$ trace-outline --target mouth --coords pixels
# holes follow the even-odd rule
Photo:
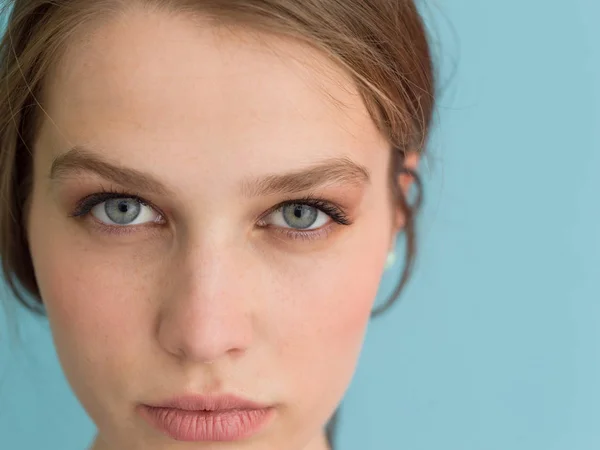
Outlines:
[[[174,440],[198,442],[205,441],[236,441],[250,438],[265,429],[272,420],[275,414],[275,408],[230,395],[221,396],[181,396],[158,404],[150,405],[144,404],[137,407],[138,412],[151,426]]]

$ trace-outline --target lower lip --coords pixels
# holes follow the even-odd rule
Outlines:
[[[140,415],[157,429],[173,439],[180,441],[235,441],[249,438],[261,431],[267,425],[274,415],[274,408],[269,408],[252,410],[248,409],[209,411],[190,411],[178,409],[152,407],[144,405],[139,408]]]

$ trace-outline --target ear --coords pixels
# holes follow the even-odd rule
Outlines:
[[[409,194],[411,186],[413,185],[414,181],[413,177],[409,174],[404,172],[399,174],[397,179],[398,185],[404,197],[407,198]],[[408,152],[404,158],[403,167],[411,170],[412,171],[417,171],[420,159],[418,152]],[[394,230],[394,234],[398,233],[404,226],[405,222],[404,212],[398,207],[396,210],[396,217]]]

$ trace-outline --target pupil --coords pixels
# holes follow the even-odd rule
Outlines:
[[[301,206],[296,206],[294,210],[294,215],[298,218],[302,218],[303,207]]]
[[[126,202],[120,202],[118,206],[119,211],[123,213],[126,213],[128,210],[128,206]]]

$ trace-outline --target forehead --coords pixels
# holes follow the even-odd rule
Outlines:
[[[208,22],[187,17],[140,10],[123,15],[89,29],[71,42],[52,77],[46,83],[44,102],[52,122],[45,121],[42,130],[54,153],[65,150],[64,145],[90,143],[112,153],[127,150],[129,154],[162,155],[167,151],[172,155],[222,150],[218,153],[225,159],[232,157],[232,151],[271,152],[283,161],[286,155],[323,156],[339,156],[340,148],[362,150],[381,143],[381,138],[349,76],[322,54],[298,42],[234,28],[217,28]]]

